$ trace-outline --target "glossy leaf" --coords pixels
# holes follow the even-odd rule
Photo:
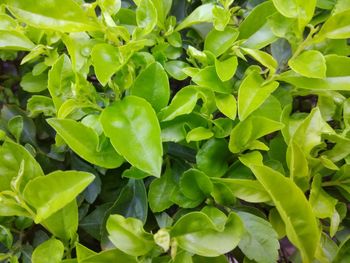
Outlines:
[[[93,17],[89,17],[75,0],[55,0],[49,3],[43,1],[39,3],[34,0],[7,0],[7,4],[9,9],[13,15],[27,24],[39,28],[55,30],[63,32],[73,32],[94,30],[98,30],[99,27],[96,21]]]
[[[300,55],[293,59],[289,60],[288,64],[294,71],[304,76],[312,78],[325,78],[326,76],[326,62],[324,56],[319,51],[313,50],[309,50],[300,54]]]
[[[63,258],[64,248],[62,242],[56,239],[49,239],[41,244],[33,251],[32,260],[33,263],[56,263],[61,262],[62,256]]]
[[[316,36],[316,41],[319,41],[325,39],[323,38],[338,39],[348,38],[350,35],[350,21],[349,19],[350,9],[345,11],[335,14],[328,19],[323,25],[319,32]]]
[[[86,160],[94,164],[107,168],[114,168],[118,167],[123,163],[124,159],[116,152],[112,146],[108,141],[104,143],[99,141],[98,135],[92,128],[88,127],[81,123],[73,120],[65,119],[50,119],[46,121],[56,130],[56,131],[63,139],[67,143],[69,147],[81,157]],[[84,134],[85,141],[81,141],[81,134]]]
[[[107,230],[109,234],[109,238],[116,247],[122,251],[130,255],[137,256],[144,255],[150,251],[155,245],[152,235],[144,231],[142,222],[137,219],[133,218],[125,218],[119,215],[111,215],[107,221]]]
[[[244,120],[255,110],[259,108],[270,95],[273,91],[277,89],[279,83],[275,81],[265,84],[263,79],[257,71],[253,71],[243,80],[239,88],[238,99],[238,113],[240,120]]]
[[[214,29],[208,33],[204,43],[204,49],[209,51],[211,52],[217,57],[221,55],[231,47],[237,38],[239,34],[238,30],[231,27],[226,27],[224,31],[219,31]],[[216,44],[220,42],[220,45]]]
[[[231,79],[234,75],[236,71],[238,64],[238,62],[237,57],[233,56],[225,60],[221,61],[217,59],[215,61],[215,68],[218,75],[222,82],[223,81],[227,81]]]
[[[131,94],[137,96],[141,97],[147,100],[153,107],[157,112],[166,106],[167,106],[170,96],[169,80],[165,71],[161,65],[157,62],[150,64],[143,72],[142,70],[141,74],[136,78],[134,85],[131,90]]]
[[[188,16],[176,27],[176,30],[179,31],[183,29],[199,23],[210,22],[213,20],[213,16],[212,11],[215,5],[211,4],[205,4],[198,7]]]
[[[137,25],[144,30],[144,34],[147,34],[151,32],[156,25],[157,23],[157,10],[152,1],[150,0],[141,0],[139,5],[136,11],[136,15]]]
[[[40,222],[45,219],[46,219],[75,199],[77,195],[83,191],[94,179],[94,175],[85,172],[71,171],[56,171],[44,176],[38,177],[30,181],[26,186],[23,193],[25,200],[36,209],[36,214],[35,221]]]
[[[19,32],[15,31],[0,30],[0,49],[11,50],[21,50],[26,51],[30,50],[34,47],[34,43],[24,35]]]
[[[192,79],[197,85],[205,87],[219,93],[223,93],[227,94],[230,93],[230,87],[228,84],[221,81],[216,72],[216,70],[214,66],[208,66],[200,71],[192,77]]]
[[[139,169],[154,176],[159,177],[161,170],[163,150],[160,137],[160,129],[157,117],[151,106],[148,102],[141,98],[133,96],[128,96],[122,100],[114,103],[103,111],[101,115],[101,122],[104,132],[110,139],[112,144],[118,153],[122,155],[126,160]]]
[[[266,166],[253,166],[250,167],[259,181],[270,195],[281,217],[286,225],[287,238],[300,250],[304,262],[311,262],[314,257],[318,243],[320,239],[320,233],[317,221],[312,210],[311,206],[300,189],[288,178],[276,171]],[[293,199],[287,198],[287,196],[290,196],[293,195]],[[280,187],[282,185],[285,187]]]

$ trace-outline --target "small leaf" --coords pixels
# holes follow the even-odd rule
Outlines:
[[[60,263],[64,253],[64,247],[61,241],[52,238],[42,243],[37,247],[35,249],[33,252],[32,257],[32,262],[35,263]]]
[[[187,78],[187,75],[181,70],[184,68],[190,67],[188,66],[190,65],[185,62],[175,60],[177,61],[170,61],[166,62],[164,66],[165,70],[169,73],[170,76],[178,80],[183,80]]]
[[[136,14],[137,25],[144,30],[143,34],[147,34],[151,32],[156,25],[157,23],[157,10],[151,0],[141,0],[139,6],[137,7]]]
[[[213,186],[208,176],[204,173],[196,169],[190,169],[183,173],[183,174],[180,179],[180,188],[182,192],[186,197],[191,199],[194,200],[202,200],[212,192],[213,188]]]
[[[204,44],[204,49],[209,51],[211,52],[217,57],[221,55],[231,47],[237,38],[240,32],[236,29],[231,27],[226,27],[224,31],[219,31],[215,29],[214,29],[207,34]],[[219,45],[217,44],[220,43]]]
[[[95,70],[96,76],[100,83],[105,86],[110,79],[117,71],[121,67],[121,63],[119,59],[119,50],[115,47],[109,44],[98,44],[93,47],[91,54],[92,62]]]
[[[178,31],[196,24],[213,21],[213,16],[212,11],[214,7],[214,5],[210,3],[209,4],[205,4],[201,5],[198,7],[180,23],[174,30]]]
[[[23,194],[25,201],[27,202],[36,209],[36,213],[35,222],[38,223],[47,218],[74,200],[78,194],[82,192],[94,179],[94,175],[85,172],[71,171],[56,171],[44,176],[38,177],[30,181],[25,188]]]
[[[238,64],[238,60],[236,56],[233,56],[225,60],[221,61],[217,59],[215,61],[215,68],[218,75],[222,82],[223,81],[227,81],[231,79],[234,75],[236,71]]]
[[[157,112],[166,106],[167,106],[170,96],[169,80],[162,66],[157,62],[151,64],[143,71],[140,74],[135,80],[134,85],[131,89],[131,95],[139,96],[147,100],[153,107]]]
[[[197,85],[205,87],[219,93],[223,93],[227,94],[231,92],[231,88],[228,84],[221,81],[216,72],[215,66],[209,66],[202,69],[192,77],[192,81],[196,83]]]
[[[144,231],[142,222],[140,220],[133,218],[125,218],[120,215],[111,215],[107,221],[106,227],[109,234],[109,238],[116,247],[122,251],[130,255],[135,256],[139,256],[147,254],[155,245],[152,235]]]
[[[112,144],[118,153],[122,155],[126,160],[139,169],[154,176],[159,177],[161,172],[163,150],[161,140],[161,135],[159,123],[155,113],[151,105],[145,100],[141,98],[133,96],[128,96],[106,108],[102,113],[100,119],[105,133],[110,139]]]
[[[325,78],[326,76],[326,61],[323,55],[319,51],[313,50],[307,50],[309,51],[305,51],[295,58],[288,61],[289,66],[296,72],[304,76],[312,78]]]
[[[203,127],[198,127],[189,131],[186,136],[186,140],[187,142],[194,141],[198,141],[205,140],[211,138],[214,134],[212,131]]]

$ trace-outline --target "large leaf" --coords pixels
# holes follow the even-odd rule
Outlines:
[[[309,50],[302,53],[298,56],[295,58],[288,61],[289,66],[296,72],[304,76],[312,78],[325,78],[326,76],[326,61],[323,55],[319,51],[313,50]]]
[[[88,127],[81,123],[73,120],[67,119],[50,119],[46,121],[56,130],[56,131],[63,139],[67,143],[69,147],[81,157],[91,163],[107,168],[114,168],[118,167],[122,164],[124,159],[115,151],[111,144],[107,141],[103,143],[99,142],[99,139],[97,134],[92,128]],[[81,140],[81,134],[84,134],[84,140]]]
[[[327,20],[326,21],[319,32],[315,37],[315,41],[321,41],[325,39],[323,38],[338,39],[349,38],[350,36],[350,9],[347,10],[339,13],[337,13],[332,16]]]
[[[99,28],[97,21],[94,17],[89,17],[85,11],[73,0],[54,0],[49,2],[45,1],[27,0],[6,0],[9,9],[13,15],[27,24],[35,27],[65,32],[71,32],[95,30]]]
[[[67,205],[75,199],[77,195],[83,191],[94,179],[94,175],[86,172],[72,171],[56,171],[44,176],[38,177],[30,181],[25,188],[23,194],[25,201],[35,208],[36,212],[35,222],[39,223],[43,220],[46,219],[59,210]]]
[[[270,195],[278,211],[286,226],[286,232],[289,239],[299,250],[301,254],[303,262],[312,262],[320,239],[320,232],[316,218],[310,205],[302,191],[297,187],[291,179],[287,178],[282,174],[266,166],[261,166],[251,165],[250,167],[253,172],[259,181]],[[288,197],[293,196],[293,199]]]
[[[150,64],[144,71],[143,70],[140,74],[136,79],[134,85],[131,90],[131,94],[137,96],[141,97],[147,100],[153,107],[157,112],[166,106],[167,106],[170,96],[170,92],[168,76],[162,66],[157,62]]]
[[[60,262],[63,256],[64,251],[64,247],[62,242],[56,239],[49,239],[41,244],[33,251],[32,258],[32,262],[35,263],[56,263]]]
[[[137,256],[145,255],[147,253],[155,246],[152,235],[144,231],[142,222],[140,220],[133,218],[125,218],[120,215],[111,215],[107,221],[107,230],[109,234],[109,238],[116,247],[122,251],[130,255]]]
[[[126,160],[139,169],[154,176],[159,177],[161,171],[163,150],[161,140],[159,123],[155,113],[150,104],[145,100],[141,98],[133,96],[129,96],[121,100],[116,102],[104,110],[101,115],[101,122],[104,132],[111,140],[112,144],[118,153],[122,155]]]
[[[277,233],[274,230],[269,222],[259,217],[249,213],[243,212],[237,212],[242,221],[244,225],[245,229],[245,234],[242,238],[238,246],[248,258],[257,262],[261,263],[265,263],[276,262],[278,258],[279,254],[278,253],[279,245]]]

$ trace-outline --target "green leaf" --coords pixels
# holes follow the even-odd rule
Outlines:
[[[13,237],[10,230],[2,225],[0,225],[0,243],[6,247],[7,249],[11,249],[11,248],[13,244]]]
[[[120,215],[111,215],[107,221],[107,230],[109,234],[109,238],[111,241],[117,248],[126,253],[133,256],[139,256],[147,254],[155,245],[152,235],[144,231],[142,222],[140,220],[133,218],[125,218]]]
[[[266,190],[265,190],[260,182],[256,180],[243,179],[225,178],[210,178],[215,183],[221,183],[230,189],[234,196],[247,202],[254,203],[258,203],[267,202],[271,201],[271,198]]]
[[[236,119],[237,111],[237,105],[236,100],[234,96],[230,94],[215,94],[215,102],[217,107],[220,111],[222,113],[231,119],[234,120]]]
[[[319,32],[318,33],[314,38],[314,42],[319,42],[324,40],[324,38],[335,39],[345,39],[350,37],[350,9],[347,10],[333,15],[323,24],[323,25]]]
[[[320,231],[318,227],[318,223],[315,217],[310,204],[307,200],[302,191],[295,185],[293,181],[273,169],[266,166],[259,166],[253,165],[249,167],[271,197],[281,217],[286,225],[286,232],[289,239],[299,250],[301,254],[303,262],[312,262],[320,239]],[[293,198],[286,198],[289,196],[293,196]]]
[[[87,172],[69,171],[55,171],[45,176],[41,176],[34,179],[29,182],[24,189],[23,194],[25,201],[35,208],[36,212],[35,222],[38,223],[47,218],[74,200],[80,192],[81,193],[93,180],[95,176]]]
[[[31,42],[31,40],[21,33],[16,31],[4,30],[0,30],[0,50],[19,50],[28,51],[34,48],[35,47],[34,43]]]
[[[100,83],[105,86],[110,79],[118,70],[121,66],[119,55],[119,49],[109,44],[103,43],[105,44],[98,44],[94,46],[91,53],[92,61],[95,70],[96,76]]]
[[[279,256],[278,251],[280,246],[278,240],[277,234],[274,230],[269,222],[259,217],[249,213],[243,212],[237,212],[242,221],[244,225],[245,229],[245,233],[242,238],[238,246],[246,256],[250,259],[260,263],[265,263],[276,262]]]
[[[336,255],[333,261],[333,263],[345,263],[349,261],[350,259],[350,238],[347,238],[341,245],[338,250]]]
[[[52,238],[42,243],[37,247],[35,249],[33,252],[32,257],[32,262],[35,263],[60,263],[63,256],[64,251],[64,247],[61,241]]]
[[[230,48],[238,37],[239,33],[240,32],[236,29],[231,27],[226,27],[224,31],[219,31],[215,29],[214,29],[207,34],[204,44],[204,49],[209,51],[211,52],[217,57],[221,55]],[[217,44],[220,43],[220,45]]]
[[[304,76],[312,78],[325,78],[326,76],[326,61],[324,57],[321,52],[314,50],[307,50],[309,51],[305,51],[293,59],[289,60],[288,63],[292,70]]]
[[[290,0],[286,1],[280,0],[273,0],[273,2],[276,8],[280,13],[286,17],[291,18],[295,18],[299,20],[299,24],[300,28],[302,28],[312,19],[316,5],[316,0],[305,1],[297,0]]]
[[[112,249],[108,250],[105,250],[95,255],[85,258],[81,261],[78,262],[81,263],[99,263],[120,262],[120,263],[124,262],[133,263],[137,263],[139,262],[136,257],[131,256],[126,254],[118,249]],[[115,260],[117,259],[118,261]]]
[[[159,123],[155,113],[150,104],[145,100],[141,98],[133,96],[128,96],[106,108],[102,113],[100,119],[105,133],[111,140],[112,144],[118,153],[122,155],[126,160],[139,169],[154,176],[159,177],[161,172],[163,150],[161,140]]]
[[[75,76],[72,70],[72,66],[70,60],[67,55],[62,55],[56,60],[48,74],[48,88],[57,112],[63,103],[63,102],[72,97],[72,93],[71,86],[75,79]]]
[[[228,252],[235,248],[238,244],[243,233],[243,225],[240,219],[236,214],[232,213],[231,212],[227,218],[220,210],[219,212],[220,223],[224,218],[222,226],[219,229],[215,222],[215,218],[211,218],[203,212],[191,212],[180,218],[170,231],[171,237],[175,237],[179,246],[186,251],[207,257],[215,257]]]
[[[67,119],[58,119],[54,118],[52,119],[48,119],[47,121],[56,131],[74,152],[75,152],[81,157],[91,163],[107,168],[114,168],[118,167],[123,163],[124,159],[117,153],[109,142],[100,142],[97,133],[92,128],[88,127],[81,123],[73,120]],[[84,141],[81,140],[81,134],[84,134]]]
[[[256,140],[261,137],[281,129],[285,126],[281,123],[262,117],[252,116],[237,124],[232,130],[230,135],[229,148],[232,153],[237,153],[242,151],[246,149],[255,149],[256,144]]]
[[[53,116],[56,112],[52,99],[48,97],[39,95],[34,95],[28,100],[27,105],[27,109],[30,113],[30,117],[35,117],[41,114],[41,113],[45,116]]]
[[[74,239],[78,228],[78,208],[76,200],[73,201],[56,212],[49,217],[47,219],[43,220],[41,224],[45,226],[53,235],[62,239],[66,241]]]
[[[205,87],[219,93],[229,94],[231,92],[231,88],[228,84],[221,81],[216,72],[215,66],[209,66],[202,69],[192,77],[192,81],[196,83],[197,85]]]
[[[149,187],[148,197],[149,205],[151,209],[154,213],[163,211],[164,210],[170,207],[173,203],[171,200],[171,197],[175,190],[176,186],[176,184],[172,176],[172,172],[171,171],[169,167],[161,177],[154,180],[152,182]]]
[[[48,79],[47,74],[41,74],[37,76],[32,76],[34,75],[30,72],[26,74],[25,74],[22,79],[20,83],[21,86],[25,91],[33,93],[40,92],[46,90],[48,85]]]
[[[175,79],[179,80],[183,80],[187,78],[188,76],[181,70],[184,68],[190,67],[188,66],[190,65],[185,62],[181,61],[174,60],[176,61],[167,61],[164,66],[165,70],[167,71],[169,75]]]
[[[167,106],[170,96],[170,92],[169,81],[166,73],[161,65],[157,62],[151,64],[143,71],[139,74],[134,83],[134,85],[131,89],[131,95],[139,96],[147,100],[153,107],[157,112],[166,106]]]
[[[197,165],[199,169],[206,173],[209,177],[220,177],[224,175],[228,168],[228,164],[227,162],[230,155],[227,142],[223,139],[219,139],[213,138],[204,143],[197,153],[196,158]]]
[[[196,141],[200,141],[208,139],[212,137],[213,137],[214,133],[209,129],[202,127],[196,127],[188,132],[186,136],[186,140],[187,142]]]
[[[99,26],[95,18],[87,15],[87,13],[80,7],[76,1],[72,0],[54,0],[50,2],[43,1],[39,2],[35,0],[6,0],[7,4],[10,11],[15,17],[29,25],[38,28],[48,29],[56,31],[67,32],[76,32],[83,31],[98,30]]]
[[[188,198],[194,200],[204,200],[206,196],[210,195],[213,189],[213,186],[208,176],[204,173],[196,169],[192,168],[184,172],[180,179],[180,188],[183,194]]]
[[[236,56],[232,56],[225,60],[221,61],[217,59],[215,61],[215,67],[217,74],[219,77],[221,81],[227,81],[231,79],[234,75],[236,71],[238,64],[238,60]]]
[[[204,4],[199,6],[178,25],[174,30],[178,31],[196,24],[207,22],[212,22],[213,20],[213,15],[212,11],[214,7],[214,5],[210,3],[206,4]]]
[[[257,71],[252,71],[242,82],[239,88],[238,93],[238,113],[240,120],[244,120],[253,112],[261,106],[264,102],[271,94],[271,93],[277,89],[279,83],[275,81],[264,84],[264,80],[261,76]]]
[[[141,0],[139,5],[136,10],[136,17],[137,25],[141,28],[142,28],[144,32],[142,33],[146,34],[150,33],[156,25],[157,23],[157,10],[151,0]]]
[[[22,192],[27,183],[34,178],[43,176],[44,174],[40,166],[33,157],[24,147],[9,140],[6,140],[4,144],[0,148],[0,191],[9,190],[11,189],[11,181],[21,173],[20,179],[19,186],[20,191]],[[21,163],[23,163],[23,167],[21,168]]]
[[[276,60],[271,55],[266,52],[257,49],[243,48],[242,49],[245,54],[250,56],[268,69],[269,69],[269,74],[272,75],[275,73],[278,65]]]

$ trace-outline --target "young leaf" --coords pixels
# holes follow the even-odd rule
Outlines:
[[[305,51],[295,58],[288,61],[288,65],[296,72],[304,76],[312,78],[325,78],[326,76],[326,61],[323,55],[319,51],[313,50],[307,50],[309,51]]]
[[[252,71],[242,82],[239,88],[238,95],[238,113],[240,120],[244,120],[254,111],[259,108],[270,95],[273,91],[277,89],[279,83],[275,81],[264,84],[264,80],[261,76],[257,71]]]
[[[271,197],[281,217],[286,225],[287,238],[298,248],[301,254],[303,262],[312,262],[320,239],[320,231],[318,227],[318,223],[315,217],[310,204],[307,200],[302,191],[288,178],[273,169],[266,166],[261,166],[251,165],[250,167],[256,177]],[[293,198],[288,198],[288,196],[293,196]]]
[[[24,189],[23,194],[25,201],[35,208],[36,212],[35,222],[38,223],[45,219],[46,219],[59,210],[67,205],[75,199],[77,195],[83,191],[94,179],[94,175],[86,172],[70,171],[55,171],[45,176],[41,176],[34,179],[29,182]]]
[[[166,106],[167,106],[170,96],[170,90],[168,77],[162,66],[157,62],[150,64],[144,71],[143,70],[140,74],[135,80],[134,85],[131,89],[131,94],[137,96],[141,97],[147,100],[153,107],[157,112]]]
[[[215,59],[215,67],[217,74],[221,80],[222,81],[227,81],[231,79],[234,75],[236,71],[238,64],[238,60],[236,56],[233,56],[225,60],[221,61],[217,59]]]
[[[111,241],[117,248],[126,253],[133,256],[139,256],[147,254],[155,245],[152,235],[144,231],[142,222],[140,220],[133,218],[125,218],[120,215],[111,215],[107,221],[106,227],[109,234],[109,238]]]
[[[221,55],[231,47],[237,38],[240,32],[236,29],[231,27],[226,27],[224,31],[219,31],[214,29],[207,34],[204,44],[204,49],[207,50],[211,52],[217,57]],[[220,43],[220,45],[217,44]]]
[[[118,48],[113,46],[109,44],[98,44],[93,47],[91,54],[92,62],[95,70],[96,76],[100,83],[105,86],[110,79],[117,71],[121,67],[121,63],[119,59],[119,52]]]
[[[115,150],[109,142],[103,143],[99,142],[98,134],[92,128],[88,127],[81,123],[73,120],[67,119],[58,119],[54,118],[52,119],[48,119],[47,121],[56,131],[74,152],[75,152],[81,157],[91,163],[107,168],[117,168],[122,164],[124,160]],[[84,134],[84,141],[81,140],[81,134]]]
[[[98,30],[99,26],[97,22],[93,17],[89,17],[75,0],[54,0],[49,2],[43,1],[38,2],[35,0],[7,0],[7,4],[10,11],[14,16],[27,24],[37,28],[49,29],[51,30],[65,32],[76,32],[83,31]]]
[[[32,258],[32,262],[35,263],[54,263],[61,262],[64,252],[64,247],[61,241],[52,238],[42,243],[33,251]]]
[[[154,176],[159,177],[161,172],[163,150],[161,140],[159,123],[155,113],[150,104],[145,100],[139,97],[133,96],[128,96],[106,108],[102,113],[100,119],[105,133],[110,139],[112,144],[118,153],[122,155],[126,160],[139,169]]]
[[[15,31],[4,30],[0,30],[0,50],[19,50],[28,51],[34,48],[35,46],[33,42],[24,35],[22,33]]]
[[[136,11],[136,15],[137,25],[141,28],[142,28],[144,32],[142,33],[146,34],[150,33],[156,25],[157,23],[157,10],[152,1],[150,0],[141,0],[139,5]]]
[[[201,70],[192,77],[192,81],[196,83],[197,85],[205,87],[219,93],[229,94],[231,90],[231,88],[228,84],[221,81],[216,72],[215,66],[209,66]]]
[[[180,179],[180,188],[183,194],[188,198],[194,200],[202,200],[212,192],[213,188],[213,186],[208,176],[204,173],[196,169],[190,169],[183,173],[183,174]]]
[[[347,10],[333,15],[323,24],[323,25],[319,32],[318,33],[315,37],[315,41],[318,42],[324,40],[324,38],[337,39],[345,39],[350,37],[350,9]]]
[[[200,5],[175,28],[176,32],[196,24],[213,21],[213,15],[212,11],[214,7],[214,5],[210,3],[208,4]]]

